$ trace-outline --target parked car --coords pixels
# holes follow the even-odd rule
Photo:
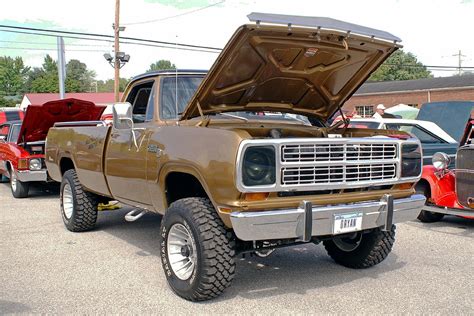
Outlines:
[[[73,99],[67,99],[63,100],[47,102],[43,105],[31,105],[28,107],[23,121],[12,121],[0,125],[0,173],[2,182],[9,180],[12,193],[15,198],[24,198],[28,196],[30,182],[43,182],[48,181],[46,166],[44,162],[44,149],[46,136],[49,129],[57,122],[72,121],[84,121],[93,119],[97,120],[105,107],[96,106],[90,102]]]
[[[422,178],[416,187],[417,191],[424,194],[427,199],[427,203],[418,217],[421,222],[433,222],[441,220],[445,214],[461,216],[474,219],[474,119],[467,124],[461,144],[457,152],[456,168],[449,169],[450,157],[444,153],[439,152],[434,155],[432,165],[423,167],[423,171]]]
[[[14,121],[23,120],[24,116],[24,112],[21,110],[17,108],[0,108],[0,124],[2,124],[7,122]]]
[[[425,196],[415,194],[414,187],[421,174],[421,146],[419,140],[403,132],[396,132],[405,139],[390,137],[391,131],[361,129],[333,130],[326,126],[312,126],[303,116],[326,122],[383,61],[400,46],[392,34],[330,19],[260,14],[253,13],[249,17],[261,23],[241,26],[232,37],[209,72],[191,71],[164,71],[147,73],[134,78],[124,92],[124,103],[113,106],[113,126],[101,125],[52,127],[47,136],[46,162],[50,176],[61,183],[59,206],[66,229],[75,232],[93,229],[97,219],[97,203],[113,199],[144,210],[134,210],[125,215],[127,220],[135,220],[147,211],[163,214],[158,244],[164,272],[171,289],[186,300],[201,301],[217,297],[231,284],[236,268],[235,259],[236,253],[251,252],[266,256],[274,248],[311,242],[324,244],[329,255],[338,263],[351,268],[367,268],[382,262],[389,254],[395,239],[395,223],[415,219],[425,201]]]
[[[440,128],[437,124],[428,121],[407,119],[398,119],[384,118],[380,119],[370,118],[354,118],[356,119],[351,119],[348,127],[357,128],[367,128],[380,129],[395,130],[407,132],[419,139],[422,145],[423,151],[423,165],[430,165],[434,153],[441,151],[445,153],[452,158],[453,166],[454,166],[455,157],[458,146],[458,142],[446,132]]]

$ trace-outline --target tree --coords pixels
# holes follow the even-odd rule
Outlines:
[[[172,64],[171,61],[167,60],[160,60],[150,65],[150,68],[145,72],[148,72],[160,70],[165,70],[176,69],[176,68],[175,64]]]
[[[67,63],[66,68],[66,78],[65,85],[66,91],[71,92],[89,92],[93,81],[95,77],[95,72],[87,69],[87,65],[74,58]]]
[[[407,53],[401,50],[399,50],[394,53],[373,73],[369,79],[371,81],[381,81],[404,80],[420,79],[433,77],[430,71],[422,63],[418,61],[415,55],[409,52]]]
[[[58,81],[58,70],[56,61],[54,61],[50,55],[46,55],[43,63],[41,68],[34,68],[29,74],[28,83],[30,84],[29,88],[31,92],[42,93],[52,93],[59,92]]]
[[[30,67],[25,67],[25,66],[21,57],[11,58],[13,57],[4,56],[0,58],[0,96],[9,96],[19,94],[24,92],[24,86]]]
[[[100,92],[113,92],[114,90],[114,80],[112,79],[105,80],[107,81],[99,80],[97,82],[97,91]],[[128,79],[124,78],[120,78],[119,83],[119,91],[123,93],[129,81]]]
[[[27,88],[32,92],[47,93],[59,92],[58,70],[57,63],[53,60],[51,56],[47,55],[45,56],[42,68],[35,68],[29,72],[28,79],[26,83]],[[96,73],[87,69],[87,65],[75,59],[71,59],[66,65],[66,71],[65,88],[66,92],[89,92]]]

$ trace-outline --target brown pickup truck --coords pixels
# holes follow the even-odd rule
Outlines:
[[[61,181],[60,207],[65,225],[71,231],[92,230],[97,218],[97,203],[113,200],[163,215],[161,226],[161,260],[170,288],[187,300],[206,300],[220,295],[234,278],[236,254],[249,251],[265,257],[275,248],[309,242],[322,243],[335,261],[350,268],[366,268],[382,262],[390,253],[395,237],[395,223],[415,219],[425,201],[424,196],[415,194],[414,186],[421,174],[421,147],[419,141],[402,132],[395,131],[328,127],[326,122],[385,59],[399,47],[398,38],[388,33],[331,19],[272,15],[253,13],[248,17],[257,23],[242,26],[237,30],[208,73],[197,71],[165,71],[144,74],[133,79],[124,93],[123,102],[114,106],[113,127],[98,121],[51,128],[47,137],[46,162],[49,174],[55,181]],[[132,220],[139,216],[133,210],[127,219]]]

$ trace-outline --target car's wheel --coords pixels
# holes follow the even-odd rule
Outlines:
[[[29,183],[27,182],[21,182],[17,177],[16,173],[12,169],[10,172],[10,184],[12,195],[16,198],[25,198],[28,196],[29,188]]]
[[[392,225],[391,231],[384,231],[378,229],[368,233],[359,232],[349,237],[337,237],[323,242],[326,249],[329,255],[333,260],[342,265],[350,268],[361,269],[371,267],[383,261],[391,251],[395,238],[395,225]]]
[[[431,223],[439,221],[444,217],[444,214],[438,213],[422,210],[418,216],[417,218],[422,222],[427,223]],[[431,192],[429,187],[430,186],[425,183],[418,183],[415,188],[417,193],[419,194],[423,194],[426,198],[426,204],[430,204]]]
[[[185,299],[192,301],[202,301],[217,297],[230,285],[234,275],[235,269],[234,255],[235,255],[233,236],[226,228],[209,200],[205,198],[185,198],[172,203],[162,220],[161,227],[161,259],[168,283],[174,292]]]
[[[98,198],[95,194],[85,191],[79,181],[75,170],[71,169],[64,173],[60,189],[60,208],[63,221],[68,230],[75,232],[78,232],[90,230],[94,228],[97,218],[97,212]]]

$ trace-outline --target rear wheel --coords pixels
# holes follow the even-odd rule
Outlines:
[[[392,226],[390,231],[383,231],[378,229],[368,233],[364,233],[360,232],[348,237],[337,237],[323,242],[326,249],[329,255],[333,260],[342,265],[351,268],[358,269],[369,268],[383,261],[391,251],[395,240],[395,225]]]
[[[234,242],[232,238],[232,233],[228,231],[209,200],[205,198],[185,198],[172,203],[162,220],[161,229],[161,259],[168,283],[174,292],[185,299],[192,301],[203,301],[219,296],[231,283],[235,271],[234,252]]]
[[[75,232],[78,232],[90,230],[94,228],[97,218],[97,212],[98,198],[95,194],[85,191],[79,181],[75,170],[71,169],[64,173],[60,191],[60,205],[62,218],[64,223],[68,230]]]
[[[27,182],[22,182],[18,179],[16,174],[14,170],[10,170],[10,185],[12,193],[12,195],[16,198],[25,198],[28,196],[29,188],[29,183]]]
[[[431,223],[439,221],[444,217],[444,214],[438,213],[422,210],[418,216],[417,218],[422,222],[427,223]],[[418,183],[415,188],[417,193],[422,194],[426,197],[426,204],[430,204],[431,193],[429,185],[425,183]]]

